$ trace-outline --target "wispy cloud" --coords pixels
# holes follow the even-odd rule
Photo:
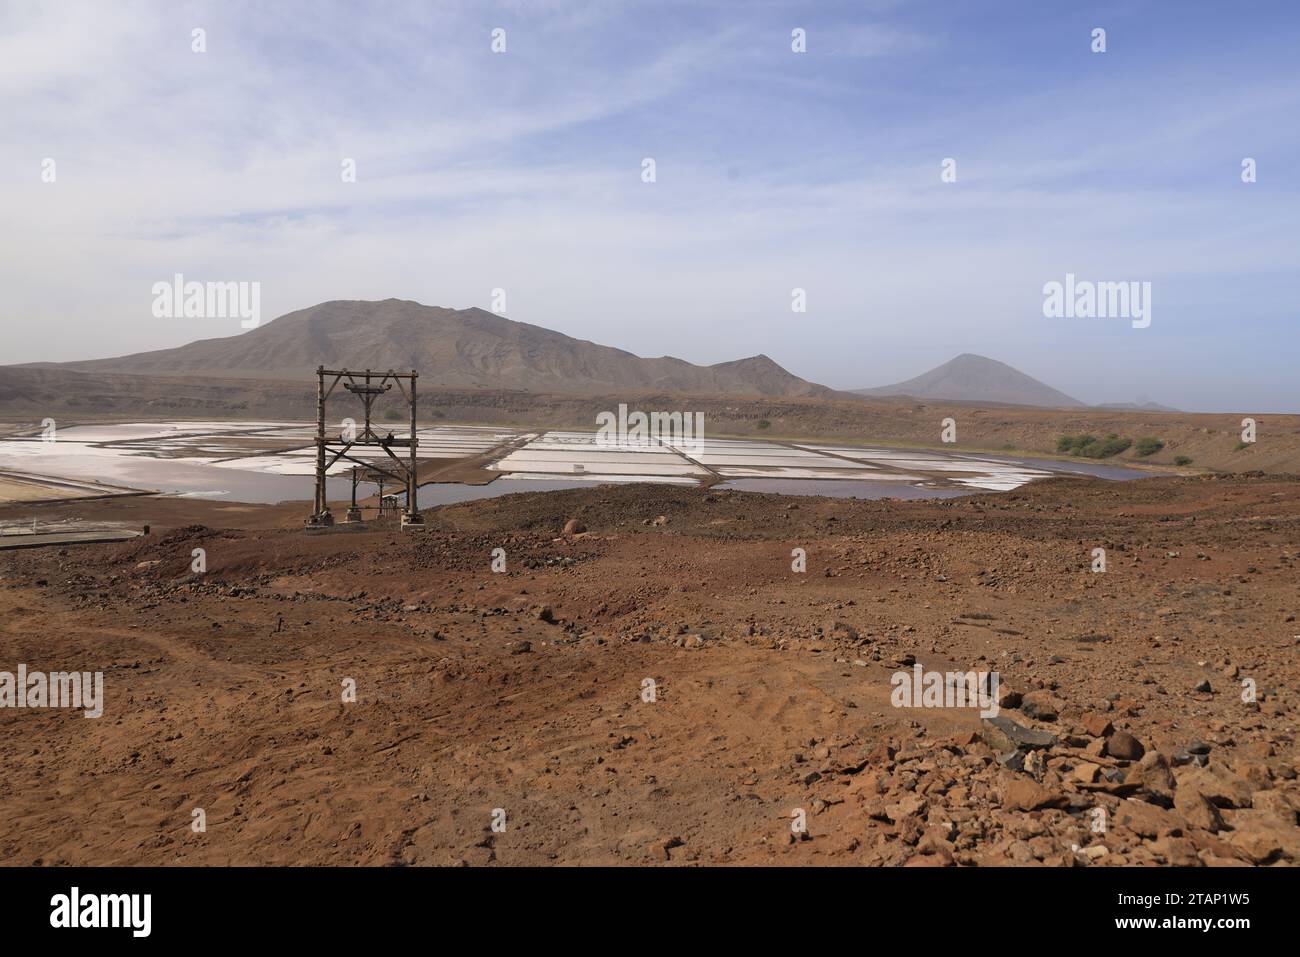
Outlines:
[[[169,275],[261,280],[267,316],[331,298],[406,297],[446,305],[486,304],[493,288],[507,288],[511,316],[636,351],[713,361],[765,351],[804,376],[847,387],[897,380],[963,351],[981,352],[1052,375],[1052,385],[1092,401],[1124,400],[1141,391],[1183,407],[1300,408],[1300,391],[1278,357],[1295,344],[1297,190],[1286,174],[1300,143],[1292,118],[1300,92],[1286,54],[1300,32],[1294,17],[1259,25],[1251,49],[1192,11],[1163,28],[1160,10],[1117,6],[1110,18],[1113,53],[1087,53],[1087,21],[1030,4],[987,24],[961,4],[553,3],[212,4],[9,4],[0,11],[0,200],[11,228],[0,237],[1,315],[11,361],[78,358],[158,347],[239,330],[151,317],[149,285]],[[1144,338],[1043,319],[1040,286],[1067,271],[1156,283],[1156,319]],[[1261,182],[1242,185],[1236,171],[1242,156],[1258,155]],[[808,289],[809,313],[789,312],[791,287]],[[809,54],[790,52],[792,28],[808,30]],[[939,182],[939,161],[956,158],[958,182]],[[39,181],[44,157],[57,160],[57,184]],[[492,28],[506,29],[508,52],[490,52]],[[642,158],[657,160],[657,183],[640,181]],[[191,52],[191,30],[207,30],[207,53]],[[342,159],[356,159],[358,182],[341,182]]]

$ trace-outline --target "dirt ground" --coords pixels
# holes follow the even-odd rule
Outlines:
[[[642,486],[514,495],[427,511],[427,531],[302,532],[303,505],[267,507],[142,498],[0,510],[0,517],[90,518],[151,524],[151,535],[128,543],[0,554],[0,669],[103,671],[105,707],[97,720],[63,709],[0,708],[0,860],[13,864],[461,864],[1290,865],[1300,860],[1296,682],[1300,672],[1300,476],[1233,475],[1104,482],[1055,478],[1008,493],[939,501],[865,502]],[[991,722],[969,707],[894,707],[892,675],[924,671],[998,671],[1003,708]],[[206,572],[191,572],[193,549],[205,549]],[[1106,571],[1093,572],[1094,548],[1106,549]],[[505,571],[492,571],[494,549],[504,549]]]

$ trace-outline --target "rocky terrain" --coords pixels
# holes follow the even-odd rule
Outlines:
[[[1108,483],[1058,478],[1009,493],[948,500],[864,502],[641,486],[516,495],[427,511],[428,531],[405,535],[390,527],[309,535],[298,529],[302,509],[139,498],[96,503],[98,517],[152,526],[135,542],[0,555],[0,668],[103,670],[106,702],[102,719],[54,710],[0,710],[0,859],[12,864],[335,864],[408,865],[611,864],[1123,865],[1288,866],[1300,861],[1297,717],[1300,477],[1243,475]],[[998,672],[1001,709],[995,718],[968,707],[894,707],[891,680],[919,663],[926,672]],[[51,520],[88,504],[21,510]],[[1094,548],[1106,548],[1106,571],[1093,572]],[[494,549],[504,549],[505,571],[492,571]],[[207,831],[190,828],[201,807]],[[207,570],[191,571],[199,547]]]

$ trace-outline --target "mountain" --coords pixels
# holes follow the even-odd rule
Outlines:
[[[181,347],[107,359],[62,363],[60,367],[83,372],[269,379],[301,379],[311,377],[316,367],[387,370],[419,370],[421,385],[449,388],[490,388],[573,394],[614,394],[649,390],[705,394],[780,396],[835,396],[835,391],[800,378],[763,355],[703,367],[673,357],[645,358],[474,308],[460,310],[427,306],[411,301],[390,299],[382,301],[331,301],[284,315],[249,332],[227,338],[200,340]]]
[[[1139,401],[1118,403],[1102,403],[1096,407],[1101,409],[1129,411],[1176,412],[1182,411],[1153,401],[1139,399]]]
[[[1001,362],[973,354],[963,354],[913,379],[882,387],[850,390],[856,394],[870,396],[903,395],[918,399],[960,401],[1033,406],[1048,408],[1080,407],[1084,404]]]

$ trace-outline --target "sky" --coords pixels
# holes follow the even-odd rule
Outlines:
[[[765,0],[301,3],[0,2],[0,363],[95,359],[241,333],[239,319],[155,317],[153,284],[172,279],[260,283],[262,321],[327,300],[405,298],[433,305],[490,308],[499,288],[506,316],[647,356],[670,355],[705,364],[764,353],[802,377],[841,389],[900,382],[966,351],[999,359],[1087,403],[1153,400],[1190,411],[1300,412],[1300,4],[1275,2],[869,0],[780,3]],[[1046,317],[1043,286],[1069,275],[1088,281],[1151,283],[1150,325],[1137,329],[1127,318]],[[793,289],[804,290],[806,312],[792,309]],[[1255,160],[1255,182],[1242,182],[1245,159]],[[344,182],[343,161],[355,161],[355,182]],[[493,51],[493,30],[504,31],[505,51]]]

